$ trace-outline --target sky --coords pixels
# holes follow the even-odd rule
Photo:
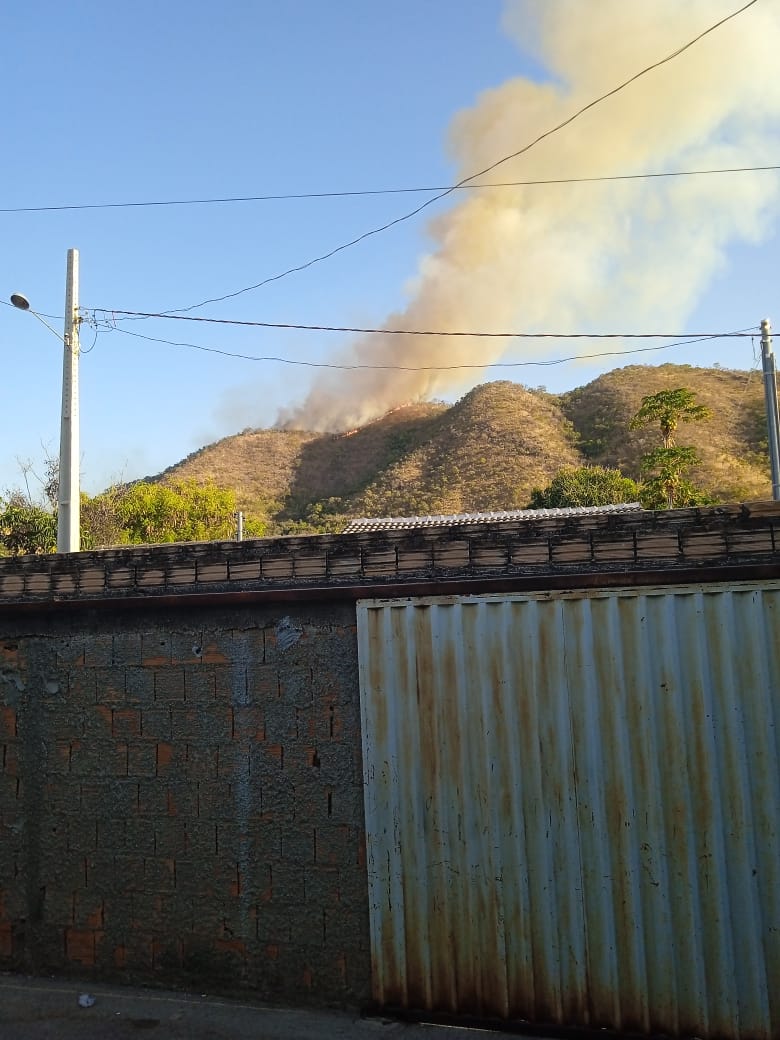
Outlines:
[[[275,4],[249,0],[106,3],[95,0],[29,0],[0,37],[4,106],[0,205],[0,300],[18,291],[61,333],[67,249],[80,249],[81,358],[80,365],[81,474],[86,491],[156,473],[207,443],[249,427],[346,428],[418,396],[454,400],[478,383],[505,378],[562,393],[626,363],[718,365],[747,371],[756,365],[756,341],[728,339],[646,353],[523,368],[517,363],[653,345],[649,342],[364,336],[153,318],[129,321],[117,311],[168,312],[236,292],[312,259],[433,199],[432,192],[215,204],[9,212],[25,208],[447,186],[503,158],[742,5],[739,0],[657,0],[641,6],[614,0],[398,0],[390,4],[312,0]],[[485,332],[718,332],[749,328],[777,312],[776,273],[780,171],[660,180],[533,186],[451,193],[413,217],[301,272],[186,313],[231,321]],[[780,46],[780,13],[772,0],[761,0],[689,50],[482,179],[483,183],[780,164],[780,91],[773,63]],[[62,344],[32,315],[0,305],[0,491],[22,484],[21,466],[58,453]],[[252,361],[141,338],[138,334],[235,353],[322,364],[386,365],[427,371],[321,369],[272,361]]]

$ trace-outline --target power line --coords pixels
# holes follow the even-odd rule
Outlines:
[[[437,330],[426,330],[394,328],[360,327],[225,319],[160,312],[139,312],[98,308],[91,311],[94,320],[110,328],[114,327],[109,317],[98,319],[97,314],[185,321],[194,323],[306,331],[321,331],[345,333],[431,337],[448,337],[514,339],[667,339],[678,337],[681,333],[614,333],[504,332]],[[739,332],[725,333],[696,332],[687,335],[702,339],[747,336],[755,335],[755,328]]]
[[[267,355],[250,355],[188,342],[174,341],[132,331],[125,328],[108,326],[109,330],[156,343],[192,349],[247,361],[277,363],[302,367],[348,371],[354,370],[405,371],[416,372],[433,371],[480,370],[496,368],[548,367],[575,361],[634,354],[663,350],[719,339],[755,334],[755,330],[748,329],[734,332],[709,334],[665,344],[614,351],[606,351],[575,355],[554,359],[511,362],[487,362],[476,364],[409,366],[385,364],[375,365],[356,363],[314,362]],[[657,334],[631,334],[633,338],[651,338]],[[601,339],[614,334],[602,334]]]
[[[522,180],[479,184],[461,183],[448,186],[426,186],[297,193],[271,194],[252,196],[234,196],[186,199],[175,199],[10,207],[0,208],[0,214],[31,213],[158,207],[172,207],[278,201],[342,198],[435,192],[448,193],[462,190],[467,191],[525,187],[626,181],[636,180],[774,171],[780,170],[780,164],[770,165],[595,176]]]
[[[759,0],[749,0],[742,7],[716,22],[670,54],[639,71],[617,86],[589,102],[560,123],[544,132],[518,150],[503,157],[477,172],[462,179],[456,184],[436,194],[410,211],[378,227],[369,230],[321,255],[262,280],[257,283],[223,295],[207,299],[187,307],[170,309],[182,313],[188,312],[210,304],[230,299],[302,271],[395,226],[412,218],[434,203],[446,197],[459,188],[497,168],[501,165],[524,154],[542,141],[563,129],[591,109],[613,96],[644,76],[676,58],[714,31],[753,6]]]
[[[43,317],[47,317],[54,320],[63,320],[64,316],[62,315],[57,315],[49,314],[45,312],[36,312]],[[0,299],[0,303],[10,308],[15,306],[5,300]]]

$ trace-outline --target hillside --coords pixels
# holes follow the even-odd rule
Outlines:
[[[691,472],[691,479],[700,486],[708,488],[719,501],[741,501],[771,496],[764,397],[761,373],[668,364],[661,366],[630,366],[607,373],[590,383],[560,397],[562,410],[577,431],[581,453],[591,463],[618,467],[628,476],[639,477],[639,460],[642,454],[658,444],[658,430],[651,428],[629,431],[628,422],[639,407],[642,397],[666,389],[684,386],[694,391],[698,402],[713,410],[713,419],[707,422],[679,426],[677,443],[695,445],[703,463]]]
[[[771,496],[761,373],[666,365],[618,368],[567,394],[554,395],[503,380],[478,386],[454,405],[419,403],[403,406],[355,431],[335,435],[283,430],[249,430],[208,445],[153,479],[210,481],[235,489],[239,506],[249,515],[267,520],[270,531],[339,529],[347,517],[401,515],[505,509],[527,505],[532,489],[546,485],[562,466],[590,463],[619,467],[628,476],[638,476],[640,455],[658,442],[656,429],[628,430],[628,423],[644,396],[665,388],[688,386],[715,415],[710,422],[679,427],[678,442],[697,446],[703,461],[691,477],[720,501],[741,501]]]

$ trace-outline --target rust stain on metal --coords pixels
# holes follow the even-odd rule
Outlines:
[[[780,581],[739,583],[360,601],[358,609],[374,996],[384,1006],[533,1023],[732,1040],[771,1040],[780,1028],[780,736]]]

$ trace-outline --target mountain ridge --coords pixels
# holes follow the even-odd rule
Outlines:
[[[337,530],[354,517],[456,513],[524,508],[534,488],[545,486],[563,466],[604,465],[620,468],[626,476],[638,477],[640,456],[660,442],[657,429],[629,430],[628,423],[645,395],[686,385],[714,414],[710,422],[679,426],[678,443],[696,446],[702,461],[691,473],[692,480],[722,502],[771,497],[763,390],[760,372],[666,364],[661,366],[629,366],[607,372],[583,386],[559,395],[503,380],[478,385],[452,405],[422,401],[401,406],[357,429],[335,434],[276,429],[246,430],[203,447],[150,479],[155,481],[196,480],[234,489],[239,509],[267,523],[269,533]]]

